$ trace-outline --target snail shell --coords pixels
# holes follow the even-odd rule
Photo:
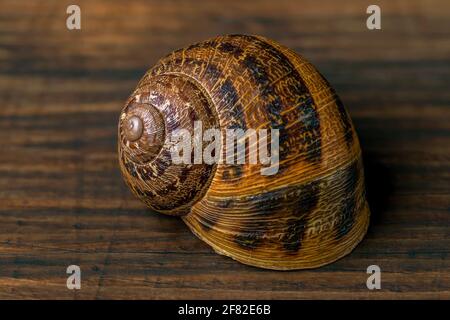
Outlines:
[[[192,232],[218,252],[246,264],[264,268],[282,270],[318,267],[332,262],[347,254],[360,242],[367,230],[370,212],[366,201],[360,145],[349,115],[333,89],[315,68],[301,56],[277,43],[259,36],[229,35],[215,38],[175,51],[159,61],[141,80],[120,114],[118,148],[121,171],[126,182],[136,195],[152,209],[165,214],[181,216]],[[176,164],[171,160],[172,133],[181,128],[195,135],[195,121],[202,121],[204,133],[208,128],[233,129],[278,129],[279,137],[278,172],[271,175],[261,175],[262,164],[234,164],[222,163]],[[205,148],[205,142],[196,142]]]

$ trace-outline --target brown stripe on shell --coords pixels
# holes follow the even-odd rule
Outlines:
[[[351,122],[350,118],[340,98],[336,95],[336,105],[338,109],[340,117],[343,127],[345,140],[348,146],[351,146],[353,142],[353,133],[354,131]]]
[[[308,221],[307,217],[303,217],[296,219],[291,219],[287,222],[286,226],[286,230],[282,237],[281,236],[282,245],[285,251],[289,254],[294,254],[298,252],[301,246],[303,238],[305,234],[307,226]]]
[[[244,249],[247,249],[252,250],[258,248],[263,242],[263,237],[267,230],[265,225],[261,222],[259,228],[252,232],[240,232],[236,234],[234,238],[234,242]]]
[[[290,217],[281,231],[282,235],[280,239],[284,249],[289,252],[294,252],[299,250],[301,245],[301,241],[305,232],[309,217],[315,209],[319,201],[320,193],[319,183],[316,180],[296,189],[292,188],[285,188],[260,194],[251,198],[255,201],[259,207],[251,212],[259,212],[253,221],[249,222],[245,225],[245,231],[239,231],[235,237],[235,242],[243,246],[254,248],[263,243],[261,239],[266,238],[270,238],[270,234],[274,231],[273,225],[270,225],[267,221],[272,222],[272,219],[280,218],[280,212]]]
[[[175,181],[165,186],[157,195],[165,200],[159,204],[153,202],[152,207],[156,210],[164,211],[174,209],[185,205],[195,199],[207,183],[213,171],[213,166],[193,165],[189,168],[185,167],[180,167],[180,172],[178,177],[178,181]],[[167,202],[167,198],[172,199]]]
[[[343,192],[345,198],[342,204],[339,209],[340,213],[339,214],[340,219],[339,220],[335,227],[336,233],[336,239],[339,239],[343,237],[350,231],[353,226],[355,222],[355,214],[357,209],[359,209],[358,206],[359,201],[363,195],[362,190],[357,189],[363,187],[359,184],[360,180],[360,172],[362,169],[360,160],[359,160],[352,163],[346,168],[343,171],[343,181],[344,185]]]
[[[331,92],[331,93],[334,98],[335,104],[339,114],[339,116],[344,133],[344,137],[348,147],[351,148],[354,141],[354,130],[351,119],[342,101],[326,78],[317,70],[315,71],[320,75],[321,79]]]
[[[286,223],[286,231],[282,237],[281,242],[285,250],[290,253],[296,253],[300,248],[306,231],[310,216],[316,208],[319,202],[320,194],[320,189],[318,181],[314,181],[304,186],[302,196],[299,200],[297,205],[292,209],[292,218]]]
[[[228,180],[235,180],[240,178],[243,174],[243,170],[241,167],[241,165],[224,165],[223,171],[222,174],[222,180],[226,182]]]
[[[300,74],[290,60],[282,52],[265,41],[253,36],[244,36],[251,44],[254,49],[259,54],[254,56],[248,55],[244,57],[243,63],[248,69],[252,75],[256,83],[261,89],[261,94],[267,102],[265,108],[271,124],[271,128],[280,130],[280,162],[289,154],[292,154],[292,149],[296,149],[305,155],[306,160],[312,162],[320,162],[321,158],[321,146],[320,123],[319,117],[312,97]],[[269,63],[273,58],[275,61],[272,67],[276,66],[285,71],[283,79],[288,85],[282,89],[287,89],[287,92],[281,92],[279,88],[272,83],[282,81],[273,72],[268,70]],[[301,97],[307,97],[300,100],[294,110],[293,114],[283,114],[283,111],[293,106],[283,106],[280,97],[288,97],[286,96]],[[289,129],[286,129],[286,125],[293,123],[292,118],[301,122],[303,126],[293,126]],[[272,59],[264,60],[265,54]],[[294,139],[293,143],[289,144],[289,139]],[[300,138],[297,142],[296,138]]]

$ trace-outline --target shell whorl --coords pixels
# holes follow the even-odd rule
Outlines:
[[[192,205],[201,199],[214,175],[215,164],[174,164],[171,157],[170,149],[173,144],[171,137],[177,130],[184,129],[193,134],[195,121],[201,121],[206,129],[218,126],[217,117],[210,101],[199,86],[188,77],[181,75],[161,75],[155,77],[138,88],[129,100],[120,117],[119,126],[119,149],[121,168],[126,181],[133,191],[147,204],[154,210],[171,215],[184,215],[188,213]]]
[[[121,141],[123,147],[123,151],[129,159],[138,164],[144,164],[149,162],[157,156],[163,146],[165,139],[165,122],[160,112],[150,104],[134,102],[128,106],[126,112],[122,113],[119,126]]]
[[[130,153],[123,142],[124,132],[120,132],[119,152],[121,169],[126,181],[135,193],[152,209],[169,214],[181,215],[192,232],[218,252],[249,265],[278,270],[312,268],[330,263],[349,253],[360,241],[367,230],[370,212],[365,196],[363,168],[359,141],[348,113],[336,93],[315,67],[291,50],[273,41],[258,36],[230,35],[207,40],[176,51],[162,59],[144,76],[122,112],[127,120],[129,111],[136,102],[154,107],[164,118],[165,138],[157,156],[142,162],[136,153]],[[260,175],[261,165],[196,164],[188,166],[172,164],[168,153],[170,133],[176,128],[186,128],[192,133],[194,119],[203,120],[204,128],[275,129],[279,129],[279,169],[277,175],[265,176]]]

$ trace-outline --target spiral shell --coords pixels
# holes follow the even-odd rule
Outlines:
[[[347,254],[360,242],[367,230],[370,212],[365,198],[363,169],[360,146],[349,115],[333,89],[314,67],[299,55],[275,42],[259,36],[230,35],[215,38],[175,51],[159,61],[142,79],[122,110],[119,123],[119,153],[120,167],[125,181],[137,196],[153,210],[167,214],[181,216],[192,232],[218,252],[246,264],[264,268],[282,270],[318,267],[332,262]],[[180,127],[195,135],[196,121],[203,122],[203,133],[210,128],[218,128],[222,131],[233,128],[279,130],[278,171],[272,175],[261,175],[262,164],[193,163],[189,164],[174,164],[171,157],[172,135]],[[206,142],[196,140],[196,147],[206,148]]]

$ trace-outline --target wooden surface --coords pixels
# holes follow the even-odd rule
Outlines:
[[[0,298],[56,298],[73,299],[140,298],[162,299],[193,298],[289,298],[450,298],[450,36],[450,4],[446,1],[377,1],[382,10],[382,31],[370,31],[365,27],[367,1],[230,1],[224,2],[200,1],[76,1],[82,9],[82,31],[68,31],[65,26],[67,1],[27,1],[3,0],[0,5],[0,246]],[[291,47],[315,64],[335,88],[349,110],[361,140],[366,168],[369,200],[373,215],[368,235],[353,253],[333,264],[315,270],[286,272],[268,271],[242,265],[213,251],[189,232],[181,220],[149,212],[127,189],[120,176],[116,152],[116,127],[120,109],[144,72],[160,58],[174,49],[226,32],[264,35]],[[82,289],[74,292],[66,288],[66,267],[71,264],[80,265],[82,272]],[[374,263],[382,269],[382,290],[370,291],[366,288],[366,268]]]

